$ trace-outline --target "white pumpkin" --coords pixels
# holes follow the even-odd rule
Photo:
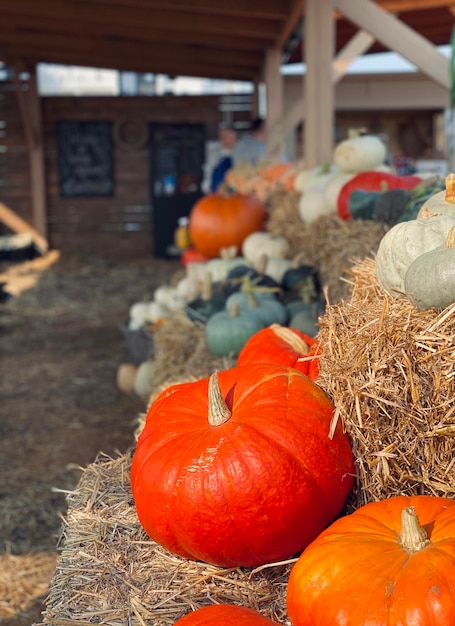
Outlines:
[[[327,183],[324,189],[325,200],[328,206],[335,212],[337,212],[338,198],[340,192],[344,185],[355,176],[358,172],[344,172],[340,171],[333,175]]]
[[[137,367],[134,363],[122,363],[118,368],[116,377],[117,387],[124,393],[132,393],[134,389],[135,379],[136,379]]]
[[[338,169],[331,163],[327,163],[322,165],[321,165],[314,168],[302,170],[296,175],[294,183],[294,189],[300,193],[304,193],[309,189],[317,185],[324,185],[329,181],[332,176],[338,172]]]
[[[206,264],[206,271],[210,274],[212,282],[223,281],[227,276],[230,270],[234,268],[239,266],[243,266],[248,265],[243,257],[236,257],[234,258],[216,258],[209,260]]]
[[[138,330],[148,323],[148,312],[149,302],[138,302],[130,306],[129,312],[128,328],[133,331]]]
[[[261,258],[258,262],[258,267],[260,271],[263,267],[262,273],[263,273],[272,278],[278,283],[281,283],[285,272],[293,266],[292,260],[288,259],[272,257],[265,256]]]
[[[195,298],[198,293],[200,289],[199,284],[195,281],[188,275],[186,275],[178,281],[175,287],[178,294],[183,298],[185,302],[188,302]]]
[[[404,297],[405,288],[404,281],[406,273],[411,263],[419,256],[433,249],[443,245],[450,230],[455,224],[455,217],[447,215],[439,215],[426,219],[416,219],[394,225],[384,236],[380,242],[376,257],[376,271],[379,284],[388,294],[397,297]]]
[[[161,319],[171,317],[171,311],[166,307],[162,304],[156,301],[152,301],[147,304],[146,323],[152,323],[156,322]]]
[[[249,234],[245,239],[242,245],[242,254],[248,263],[256,267],[258,263],[264,254],[268,257],[281,258],[286,258],[290,253],[290,246],[289,242],[285,237],[279,236],[274,236],[267,232],[260,231]]]
[[[136,394],[148,403],[150,396],[154,389],[154,378],[156,371],[156,362],[152,359],[147,359],[138,366],[134,383],[134,390]]]
[[[334,148],[333,158],[334,164],[341,170],[347,172],[355,172],[368,171],[374,169],[385,161],[386,153],[386,146],[379,138],[373,135],[361,135],[357,136],[352,136],[342,141]]]
[[[308,190],[304,193],[302,195],[299,202],[299,214],[303,222],[308,224],[313,222],[323,215],[334,213],[334,209],[330,205],[326,197],[324,190],[317,187],[315,187]]]
[[[155,290],[154,295],[154,301],[166,307],[169,311],[176,312],[182,310],[185,304],[185,299],[181,295],[176,288],[169,285],[162,285]]]

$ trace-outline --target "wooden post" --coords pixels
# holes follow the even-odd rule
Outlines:
[[[25,71],[21,64],[17,63],[13,65],[16,93],[27,140],[29,155],[31,195],[33,225],[42,237],[47,238],[46,188],[45,183],[44,155],[42,131],[42,122],[40,100],[37,87],[36,72],[36,65],[26,72],[29,76],[28,80],[22,80],[21,73]]]
[[[283,78],[280,71],[282,59],[281,48],[274,47],[267,51],[265,62],[265,72],[266,95],[267,111],[266,124],[268,155],[271,160],[278,161],[283,152],[283,145],[281,127],[281,121],[283,116],[284,86]],[[272,132],[280,135],[281,141],[275,141]]]
[[[304,146],[305,165],[310,168],[332,160],[334,138],[334,95],[333,68],[332,64],[335,48],[335,27],[333,9],[333,0],[307,0],[304,27],[304,57],[306,65],[306,74],[304,80],[305,103]]]

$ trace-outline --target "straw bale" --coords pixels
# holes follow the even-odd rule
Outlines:
[[[20,612],[26,611],[32,600],[36,600],[47,593],[48,582],[55,568],[57,557],[54,551],[37,551],[18,555],[7,552],[0,555],[0,622],[4,619],[12,619]]]
[[[181,616],[199,607],[224,602],[248,606],[281,623],[285,624],[285,592],[290,569],[295,559],[254,569],[217,567],[175,556],[148,538],[138,522],[129,483],[131,457],[129,453],[113,459],[103,454],[86,468],[75,491],[68,495],[68,511],[64,521],[60,543],[61,555],[46,600],[42,624],[57,626],[86,626],[90,624],[108,624],[112,626],[170,626]]]
[[[272,234],[286,237],[290,244],[292,257],[296,263],[309,264],[317,269],[322,282],[327,288],[330,302],[335,303],[349,296],[349,285],[342,279],[347,278],[349,269],[356,260],[374,255],[378,248],[381,240],[390,226],[370,220],[343,220],[337,214],[323,215],[310,224],[303,223],[298,211],[298,204],[300,196],[297,192],[277,192],[270,200],[267,228]]]
[[[367,258],[356,263],[350,270],[350,298],[329,307],[319,321],[319,337],[324,350],[320,358],[320,375],[318,382],[332,399],[336,407],[336,419],[341,419],[351,438],[356,459],[357,481],[347,510],[352,510],[366,503],[401,494],[421,494],[455,497],[455,459],[453,452],[455,437],[455,304],[440,312],[434,310],[420,311],[406,298],[393,298],[384,293],[377,283],[375,259]]]
[[[150,394],[148,405],[159,391],[172,384],[199,379],[210,375],[216,370],[223,370],[234,365],[234,360],[226,357],[217,357],[210,352],[205,341],[204,325],[190,321],[183,313],[177,313],[172,317],[155,326],[153,332],[154,356],[152,360],[154,365],[149,372],[152,379],[149,384]]]

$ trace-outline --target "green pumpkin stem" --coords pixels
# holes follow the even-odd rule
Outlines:
[[[219,385],[218,374],[216,371],[209,377],[208,392],[208,421],[211,426],[218,426],[223,424],[229,420],[232,414],[223,397]]]
[[[409,553],[413,553],[421,550],[430,543],[428,536],[425,530],[421,525],[415,510],[415,507],[411,506],[403,509],[401,517],[402,527],[400,538],[401,546]]]
[[[455,226],[452,226],[446,238],[444,246],[446,248],[455,248]]]
[[[446,202],[451,204],[455,203],[455,173],[449,173],[445,180],[446,191],[445,192],[445,198]]]

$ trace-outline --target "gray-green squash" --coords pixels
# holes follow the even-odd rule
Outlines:
[[[214,354],[218,356],[228,356],[233,357],[237,356],[249,338],[264,327],[258,318],[251,315],[247,312],[243,312],[239,310],[238,303],[234,303],[229,310],[227,309],[214,314],[208,320],[205,327],[205,338],[208,349]]]
[[[433,308],[443,309],[455,303],[455,225],[450,231],[443,246],[438,247],[416,258],[414,262],[410,265],[406,273],[404,283],[405,293],[415,304],[419,309],[424,310]]]
[[[230,309],[234,303],[238,303],[240,311],[251,315],[259,319],[263,326],[269,326],[274,323],[284,325],[287,323],[289,317],[288,312],[283,304],[277,300],[273,294],[269,293],[246,293],[238,292],[229,296],[226,302],[226,308]]]

